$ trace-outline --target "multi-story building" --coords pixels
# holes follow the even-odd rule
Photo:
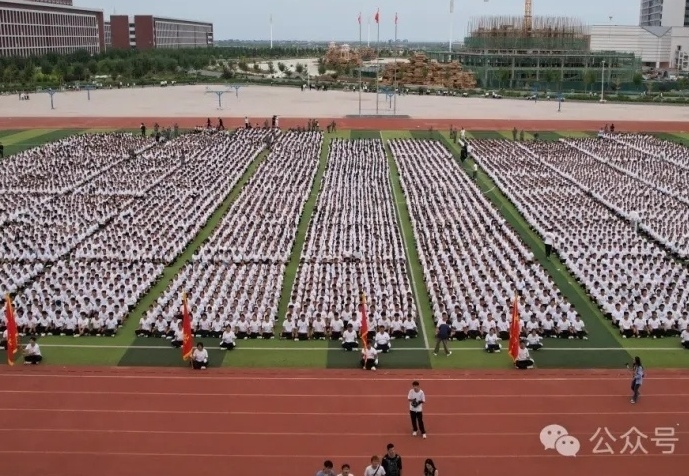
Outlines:
[[[639,27],[682,27],[689,26],[689,0],[641,0]]]
[[[209,23],[158,17],[150,15],[137,15],[133,17],[121,15],[114,15],[110,17],[111,43],[113,48],[142,50],[158,48],[168,48],[172,49],[208,47],[213,45],[213,24]]]
[[[103,11],[71,6],[71,0],[0,0],[0,56],[37,56],[49,53],[66,54],[80,50],[85,50],[90,53],[97,54],[103,50],[105,45]]]

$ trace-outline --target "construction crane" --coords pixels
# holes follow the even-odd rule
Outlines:
[[[532,29],[532,22],[533,18],[532,11],[532,0],[525,0],[524,26],[527,33],[530,33]]]

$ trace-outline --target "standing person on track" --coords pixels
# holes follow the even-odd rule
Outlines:
[[[375,455],[371,457],[371,465],[367,466],[364,472],[364,476],[386,476],[386,473],[384,469],[380,464],[380,458]]]
[[[408,395],[408,399],[410,406],[410,416],[412,424],[412,436],[416,436],[420,430],[423,439],[427,438],[425,427],[423,420],[423,405],[425,402],[425,395],[424,391],[420,389],[420,385],[418,381],[414,381]]]
[[[402,476],[402,460],[401,456],[396,453],[394,444],[390,443],[387,446],[387,451],[384,457],[383,457],[381,465],[385,471],[388,476]]]
[[[637,403],[639,398],[640,388],[643,382],[645,375],[645,371],[642,365],[640,357],[636,356],[634,359],[634,362],[631,369],[633,376],[631,384],[631,389],[633,393],[631,401],[632,405],[633,404]],[[630,368],[627,363],[627,368]]]
[[[341,466],[341,473],[337,476],[355,476],[350,472],[351,470],[350,465],[346,463]]]
[[[425,460],[423,476],[438,476],[439,474],[438,470],[435,465],[432,459],[429,458]]]
[[[316,474],[316,476],[335,476],[334,467],[333,462],[330,460],[326,460],[323,464],[323,469],[319,470]]]

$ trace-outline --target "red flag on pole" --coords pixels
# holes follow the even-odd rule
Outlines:
[[[520,324],[518,304],[518,297],[516,293],[515,294],[514,299],[512,307],[512,312],[509,335],[510,333],[509,344],[509,354],[515,361],[517,358],[520,346],[520,332],[521,328]]]
[[[361,11],[358,16],[358,22],[360,26],[362,22],[362,16]]]
[[[193,341],[191,323],[191,316],[189,311],[186,293],[183,296],[183,308],[182,312],[183,322],[183,335],[182,352],[182,356],[185,361],[190,359],[192,354],[194,345]]]
[[[374,17],[375,22],[378,24],[380,23],[380,14],[379,9],[378,9]]]
[[[7,294],[5,300],[6,301],[5,306],[6,328],[7,332],[7,357],[8,365],[13,366],[14,364],[15,354],[19,351],[18,332],[10,294]]]
[[[369,332],[368,325],[368,321],[366,305],[366,297],[365,293],[362,293],[360,299],[359,312],[360,310],[361,319],[360,336],[364,347],[366,346],[368,333]]]
[[[395,13],[395,25],[399,24],[398,23],[398,15],[399,14]]]

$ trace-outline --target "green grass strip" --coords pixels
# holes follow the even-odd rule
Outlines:
[[[567,347],[600,348],[620,349],[601,355],[595,352],[589,353],[559,351],[555,352],[544,352],[538,355],[538,362],[539,367],[562,368],[613,368],[629,360],[629,354],[621,347],[621,341],[607,322],[599,309],[555,255],[546,259],[542,239],[530,227],[527,222],[483,170],[479,169],[477,185],[503,216],[533,253],[535,258],[552,278],[564,297],[573,304],[578,313],[583,317],[590,335],[588,341],[548,339],[546,343],[549,347],[566,349]],[[448,135],[442,134],[446,146],[458,159],[459,147],[451,142]],[[474,164],[472,160],[467,160],[463,165],[465,171],[469,174]],[[477,345],[480,343],[464,343],[461,345]]]
[[[40,129],[36,130],[26,131],[3,138],[2,142],[5,146],[4,152],[6,157],[22,152],[26,150],[69,137],[79,133],[82,129],[60,129],[56,130],[48,129]],[[29,134],[32,132],[36,134]]]
[[[20,130],[6,129],[4,130],[0,130],[0,143],[2,138],[24,132],[24,130],[18,129]]]
[[[350,137],[352,140],[367,139],[380,139],[380,132],[377,130],[350,130]]]

